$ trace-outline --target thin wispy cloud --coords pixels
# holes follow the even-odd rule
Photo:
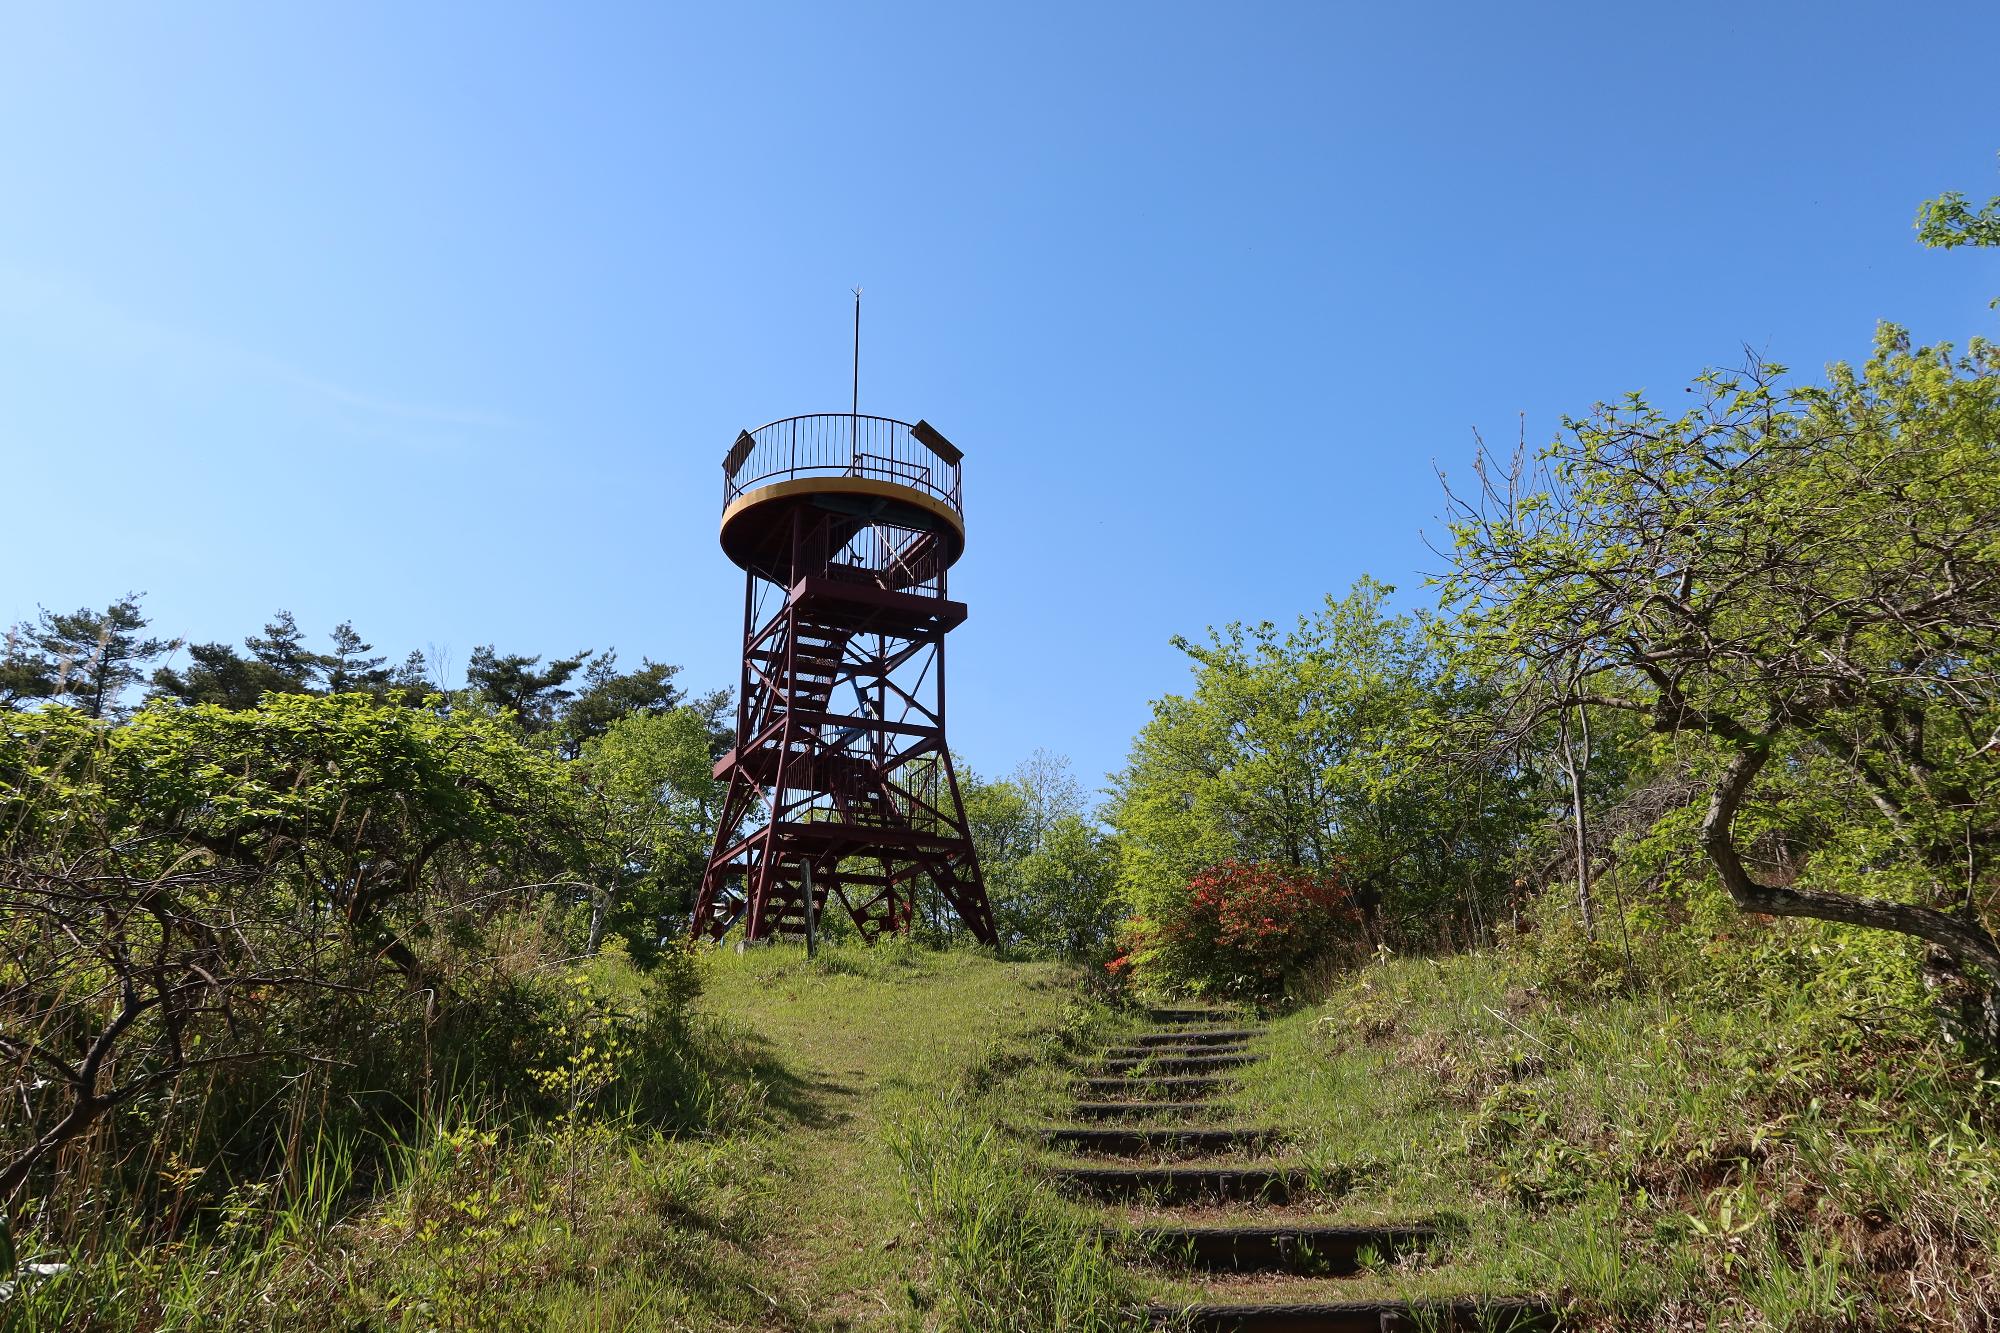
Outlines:
[[[189,383],[237,380],[290,391],[306,403],[339,410],[366,434],[412,444],[436,444],[436,437],[398,427],[446,427],[483,431],[514,431],[526,424],[504,413],[476,407],[399,400],[339,383],[278,357],[201,331],[139,314],[72,285],[0,265],[0,316],[36,337],[61,337],[87,356],[135,363],[156,381],[163,376]]]

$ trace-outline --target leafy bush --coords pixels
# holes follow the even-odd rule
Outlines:
[[[604,814],[558,760],[478,709],[395,707],[354,695],[268,697],[252,711],[155,703],[119,726],[61,707],[0,715],[0,1091],[18,1112],[0,1119],[0,1190],[24,1263],[64,1266],[40,1296],[1,1314],[69,1327],[67,1310],[101,1307],[187,1312],[190,1322],[227,1324],[234,1274],[254,1293],[265,1248],[286,1274],[318,1271],[324,1258],[283,1240],[301,1213],[362,1227],[411,1146],[462,1129],[517,1175],[538,1162],[527,1197],[565,1202],[558,1221],[574,1231],[580,1203],[625,1151],[598,1138],[648,1145],[658,1133],[710,1123],[729,1094],[692,1007],[700,977],[694,958],[651,941],[638,959],[615,931],[593,952],[592,875]],[[332,1297],[315,1287],[300,1303],[323,1308]]]
[[[1275,999],[1304,965],[1326,957],[1359,951],[1362,941],[1362,917],[1352,895],[1335,873],[1226,861],[1192,876],[1180,898],[1154,919],[1127,923],[1127,951],[1109,965],[1114,974],[1129,973],[1142,982],[1165,987],[1254,999]]]

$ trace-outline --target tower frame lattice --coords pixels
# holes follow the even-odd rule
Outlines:
[[[994,924],[946,738],[945,638],[968,614],[948,596],[948,570],[964,549],[960,452],[930,426],[850,413],[789,418],[740,435],[724,461],[723,551],[745,572],[742,663],[737,699],[735,747],[715,765],[714,776],[726,784],[713,845],[690,924],[691,937],[719,939],[740,922],[746,942],[806,933],[809,891],[813,921],[836,904],[868,939],[912,928],[926,881],[939,917],[948,908],[980,942],[995,942]]]

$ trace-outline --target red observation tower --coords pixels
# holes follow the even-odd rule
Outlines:
[[[995,942],[994,925],[945,738],[945,637],[968,613],[947,595],[947,572],[964,551],[960,451],[931,426],[851,413],[796,416],[739,435],[725,460],[721,548],[745,574],[744,644],[734,747],[714,768],[727,785],[715,842],[694,911],[690,934],[719,940],[740,921],[746,942],[803,933],[835,903],[869,939],[910,928],[926,878],[977,940]]]

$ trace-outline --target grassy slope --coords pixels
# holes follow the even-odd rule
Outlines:
[[[1049,964],[1002,963],[970,954],[939,954],[890,945],[876,950],[834,949],[809,964],[796,947],[717,955],[709,969],[701,1005],[732,1028],[746,1045],[766,1091],[767,1147],[780,1181],[760,1212],[785,1320],[815,1329],[895,1327],[911,1322],[912,1301],[921,1303],[921,1250],[891,1137],[897,1124],[934,1117],[941,1102],[995,1066],[1015,1064],[1037,1048],[1036,1038],[1059,1027],[1078,993],[1074,971]]]
[[[1577,1298],[1581,1327],[1760,1329],[1990,1328],[2000,1316],[2000,1141],[1980,1116],[1975,1077],[1921,1035],[1922,1020],[1871,1013],[1806,974],[1726,997],[1652,994],[1569,997],[1532,981],[1520,961],[1493,955],[1373,964],[1324,1003],[1280,1021],[1241,1098],[1255,1118],[1287,1124],[1313,1159],[1354,1182],[1339,1211],[1348,1217],[1433,1217],[1462,1229],[1437,1259],[1375,1273],[1370,1283],[1401,1292],[1538,1290]]]
[[[1573,1300],[1577,1328],[1796,1329],[1989,1328],[2000,1318],[2000,1145],[1978,1077],[1936,1042],[1919,996],[1883,987],[1906,969],[1868,937],[1807,924],[1746,927],[1689,970],[1656,966],[1636,992],[1557,949],[1373,964],[1342,983],[1326,1001],[1277,1020],[1235,1100],[1241,1122],[1277,1124],[1330,1188],[1320,1201],[1291,1208],[1333,1220],[1435,1219],[1452,1239],[1437,1252],[1336,1284],[1346,1294],[1408,1297],[1535,1292]],[[1034,1182],[1035,1149],[1004,1131],[1057,1118],[1066,1099],[1063,1047],[1035,1037],[1061,1026],[1082,1045],[1070,973],[892,950],[836,956],[815,969],[784,953],[716,960],[707,1003],[754,1032],[789,1084],[773,1084],[773,1126],[788,1168],[770,1216],[795,1279],[789,1295],[808,1327],[1109,1328],[1133,1296],[1191,1299],[1199,1288],[1285,1286],[1284,1280],[1192,1283],[1165,1273],[1118,1269],[1083,1241],[1093,1218]],[[918,1181],[921,1234],[916,1231],[898,1165]],[[1118,1021],[1095,1013],[1088,1042],[1104,1041]]]
[[[314,1171],[325,1192],[262,1211],[186,1247],[127,1245],[113,1231],[90,1252],[66,1257],[69,1270],[34,1286],[31,1301],[0,1300],[0,1333],[149,1333],[165,1329],[434,1330],[822,1330],[911,1327],[922,1322],[929,1257],[898,1162],[898,1136],[954,1124],[948,1101],[1003,1069],[1033,1067],[1051,1032],[1077,1019],[1074,970],[894,945],[829,948],[814,962],[788,946],[705,957],[698,1055],[716,1108],[709,1131],[669,1136],[620,1113],[520,1127],[453,1115],[389,1155],[389,1174],[355,1198],[344,1154],[335,1146]]]
[[[474,1125],[446,1126],[413,1147],[360,1213],[287,1206],[262,1243],[172,1251],[116,1251],[46,1286],[39,1317],[14,1304],[0,1326],[149,1332],[160,1328],[794,1330],[887,1329],[1104,1330],[1134,1295],[1191,1296],[1196,1288],[1167,1274],[1123,1271],[1086,1238],[1092,1218],[1035,1181],[1033,1148],[1005,1131],[1060,1117],[1070,1055],[1111,1038],[1120,1020],[1080,1003],[1073,970],[893,946],[833,949],[811,964],[790,947],[708,957],[702,998],[720,1110],[711,1133],[669,1138],[625,1120],[552,1126],[512,1141]],[[2000,1151],[1989,1089],[1937,1044],[1911,996],[1885,1004],[1880,968],[1816,926],[1776,927],[1705,959],[1700,986],[1578,987],[1563,959],[1507,954],[1370,964],[1323,1002],[1275,1022],[1237,1100],[1241,1120],[1283,1126],[1295,1151],[1344,1188],[1310,1209],[1338,1219],[1441,1219],[1458,1234],[1440,1255],[1378,1270],[1342,1289],[1384,1295],[1534,1291],[1577,1298],[1581,1328],[1993,1328],[2000,1319]]]

